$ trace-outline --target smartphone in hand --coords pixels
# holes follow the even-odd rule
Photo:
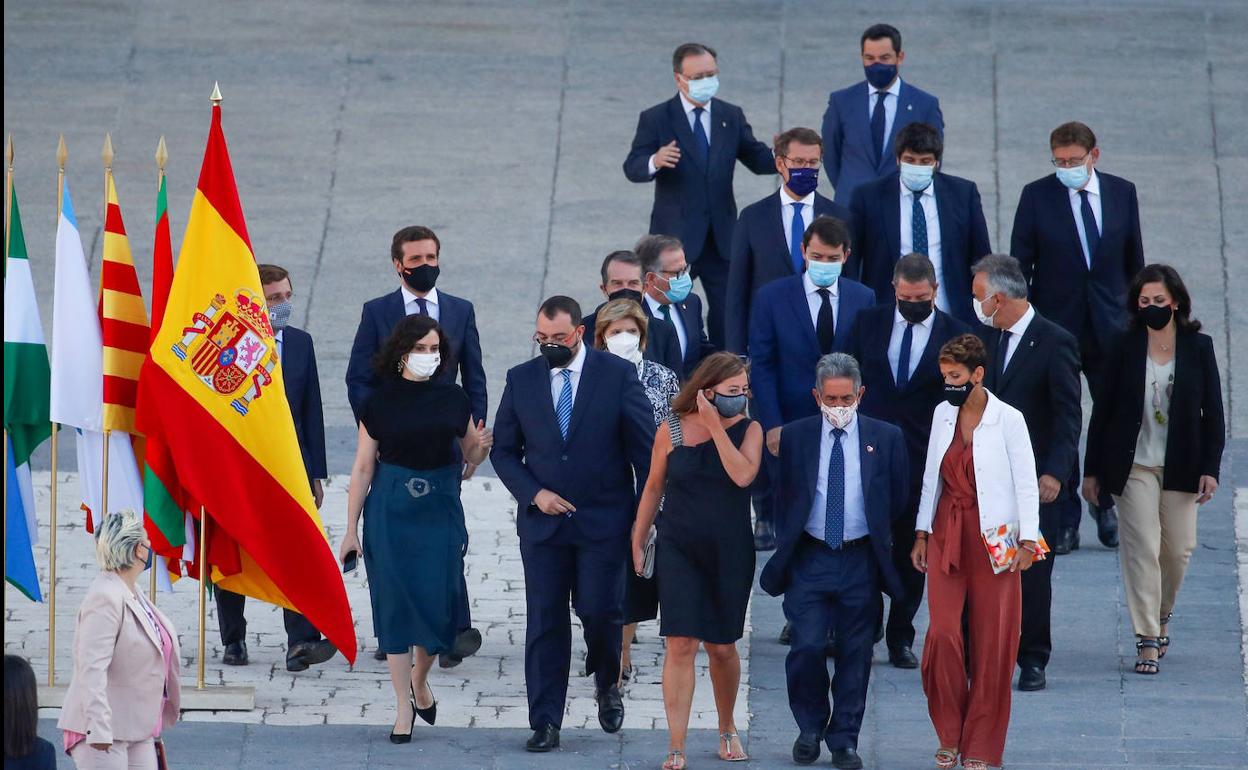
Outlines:
[[[352,574],[356,572],[358,568],[358,551],[351,550],[343,561],[343,574]]]

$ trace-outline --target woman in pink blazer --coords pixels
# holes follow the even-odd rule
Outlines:
[[[140,517],[131,511],[106,516],[97,534],[97,558],[103,570],[90,587],[78,614],[74,637],[74,670],[57,725],[64,731],[65,749],[79,770],[113,768],[157,769],[156,745],[163,727],[176,721],[179,714],[179,650],[176,632],[169,619],[152,605],[137,586],[138,577],[152,564],[153,554]]]

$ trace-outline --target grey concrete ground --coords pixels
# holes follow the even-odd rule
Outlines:
[[[225,94],[226,131],[256,254],[293,269],[297,294],[295,320],[316,335],[331,438],[331,473],[348,470],[352,429],[342,378],[360,303],[395,287],[386,256],[389,237],[397,227],[419,221],[435,228],[444,242],[442,288],[475,300],[495,404],[505,369],[528,356],[532,308],[548,293],[569,293],[592,305],[601,255],[631,244],[645,229],[652,190],[626,182],[619,170],[640,109],[671,96],[667,60],[675,44],[694,37],[720,49],[724,98],[743,106],[760,138],[796,124],[818,127],[828,90],[860,79],[857,36],[868,23],[890,19],[906,34],[906,78],[941,97],[946,120],[946,170],[978,182],[995,247],[1007,248],[1014,206],[1023,183],[1049,172],[1046,138],[1053,124],[1076,117],[1094,126],[1102,142],[1102,168],[1131,178],[1139,187],[1147,257],[1180,267],[1221,361],[1235,444],[1224,469],[1224,490],[1202,513],[1200,539],[1162,676],[1149,679],[1126,673],[1129,639],[1115,556],[1093,545],[1061,561],[1056,570],[1055,624],[1060,628],[1048,692],[1016,696],[1009,754],[1010,767],[1248,767],[1231,489],[1248,486],[1248,399],[1239,394],[1248,375],[1248,219],[1234,213],[1248,197],[1248,56],[1243,49],[1248,10],[1243,3],[1172,0],[1097,2],[659,2],[224,2],[27,2],[4,3],[4,111],[17,151],[17,183],[45,327],[50,330],[56,134],[63,131],[70,148],[69,177],[89,253],[98,265],[102,134],[113,132],[120,195],[142,280],[149,280],[156,139],[167,135],[175,249],[184,226],[208,124],[207,93],[218,79]],[[431,731],[405,750],[391,748],[373,727],[287,727],[187,724],[169,733],[181,767],[337,766],[522,767],[636,767],[657,764],[665,738],[653,731],[572,734],[560,756],[535,759],[515,750],[519,732],[474,729]],[[924,767],[935,744],[915,674],[876,668],[862,747],[875,768]],[[785,766],[793,730],[783,693],[782,650],[759,633],[751,649],[751,749],[756,767]],[[774,181],[741,174],[737,186],[741,205],[772,191]],[[756,597],[752,621],[756,630],[779,625],[777,603]],[[712,736],[691,741],[693,765],[707,767]]]

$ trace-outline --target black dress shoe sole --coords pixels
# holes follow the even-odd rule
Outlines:
[[[861,770],[864,766],[860,757],[855,757],[851,760],[838,762],[833,758],[832,766],[840,770]]]
[[[470,657],[478,652],[482,645],[482,636],[479,630],[472,628],[468,628],[458,633],[453,644],[452,655],[461,659]]]
[[[233,666],[244,666],[249,664],[249,660],[245,657],[225,656],[222,660],[223,664]]]
[[[453,668],[459,665],[464,659],[451,653],[443,653],[438,656],[438,664],[440,668],[445,669]]]
[[[526,744],[525,750],[532,753],[546,753],[560,747],[559,741],[557,739],[550,743],[537,745],[531,744]]]
[[[1047,682],[1042,678],[1037,682],[1026,682],[1020,678],[1017,689],[1024,692],[1033,692],[1046,690]]]
[[[818,753],[808,756],[799,756],[796,750],[793,754],[793,761],[800,765],[811,765],[818,761],[819,757]]]
[[[309,668],[309,664],[301,657],[294,658],[288,658],[286,662],[286,669],[290,672],[299,672],[307,670]]]
[[[889,661],[892,666],[899,669],[913,670],[919,668],[919,662],[912,654],[908,657],[904,657],[889,655]]]
[[[311,665],[317,665],[327,662],[337,653],[336,647],[325,639],[297,646],[295,654],[287,658],[286,666],[288,671],[296,672],[305,670]]]

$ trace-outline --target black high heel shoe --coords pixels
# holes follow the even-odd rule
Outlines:
[[[414,687],[412,700],[415,713],[421,717],[421,719],[431,726],[435,724],[437,713],[437,702],[435,698],[433,702],[429,707],[422,709],[416,705],[414,693]],[[432,688],[426,681],[426,686],[432,698]]]
[[[405,734],[399,734],[394,732],[390,732],[389,739],[392,744],[403,744],[410,743],[414,729],[415,720],[417,712],[413,695],[408,699],[413,709],[413,713],[409,733]]]

